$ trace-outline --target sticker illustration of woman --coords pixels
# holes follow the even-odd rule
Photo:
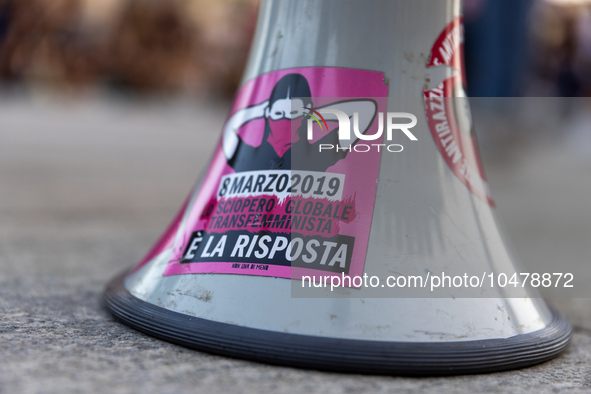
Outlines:
[[[357,140],[338,140],[338,126],[316,142],[310,142],[306,139],[309,108],[343,111],[352,119],[353,113],[357,113],[357,128],[363,135],[367,132],[376,115],[377,103],[371,99],[357,99],[340,101],[313,108],[309,83],[302,74],[292,73],[284,76],[275,84],[268,101],[239,110],[230,117],[223,130],[222,149],[228,163],[236,172],[277,169],[292,170],[292,152],[296,151],[297,159],[293,169],[323,172],[345,157]],[[265,128],[261,144],[257,147],[247,144],[237,133],[240,127],[253,120],[265,118]],[[320,152],[320,144],[330,144],[334,147],[339,146],[338,150]],[[322,113],[326,122],[338,122],[336,115]],[[292,128],[293,121],[299,122]]]

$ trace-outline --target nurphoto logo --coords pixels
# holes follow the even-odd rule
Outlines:
[[[343,110],[327,106],[322,108],[304,108],[304,113],[308,116],[307,123],[307,139],[311,142],[314,138],[314,121],[318,124],[322,131],[329,129],[327,122],[338,122],[338,143],[318,145],[319,152],[328,151],[343,151],[368,152],[372,150],[394,152],[400,152],[404,149],[401,144],[355,143],[359,141],[374,141],[382,138],[385,128],[387,142],[392,141],[395,132],[400,131],[408,138],[413,141],[417,140],[416,136],[409,130],[417,125],[417,117],[411,113],[401,112],[378,112],[372,111],[372,106],[361,107],[351,114]],[[378,120],[378,130],[372,134],[367,133],[376,116]],[[400,120],[407,120],[405,123]]]

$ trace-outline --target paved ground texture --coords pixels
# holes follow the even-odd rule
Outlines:
[[[520,393],[591,392],[591,303],[586,300],[562,300],[557,303],[576,326],[572,344],[562,356],[543,365],[511,372],[484,375],[420,379],[377,376],[346,375],[277,367],[200,353],[153,339],[114,321],[100,303],[102,289],[109,278],[138,260],[174,215],[211,152],[227,110],[227,104],[150,103],[134,104],[105,100],[49,102],[44,96],[25,100],[3,99],[0,103],[0,383],[1,393],[86,392],[273,392],[298,393],[357,392]],[[519,255],[525,260],[589,259],[591,247],[591,211],[587,206],[591,192],[591,161],[585,158],[573,159],[566,148],[552,153],[537,147],[518,155],[486,162],[493,192]]]

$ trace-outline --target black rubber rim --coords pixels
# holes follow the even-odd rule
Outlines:
[[[388,375],[427,376],[487,373],[527,367],[552,359],[565,349],[571,338],[571,325],[565,317],[553,309],[553,320],[547,327],[541,330],[504,339],[493,339],[472,341],[427,343],[423,342],[388,342],[331,338],[293,334],[257,329],[217,322],[175,312],[149,303],[132,296],[123,285],[125,273],[114,278],[105,288],[104,299],[107,307],[116,319],[146,334],[177,344],[209,353],[292,367],[330,371]]]

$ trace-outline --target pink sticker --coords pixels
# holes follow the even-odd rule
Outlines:
[[[183,220],[175,236],[172,256],[163,275],[203,273],[241,274],[300,279],[303,275],[350,276],[362,275],[372,219],[381,154],[380,149],[356,149],[359,141],[354,138],[347,144],[339,146],[339,124],[329,111],[341,111],[351,118],[351,130],[370,136],[378,130],[378,117],[387,111],[388,87],[381,72],[331,67],[311,67],[282,70],[262,75],[246,83],[238,92],[220,140],[199,191],[192,197]],[[312,113],[324,113],[320,122],[312,122]],[[334,149],[327,149],[331,141]]]

